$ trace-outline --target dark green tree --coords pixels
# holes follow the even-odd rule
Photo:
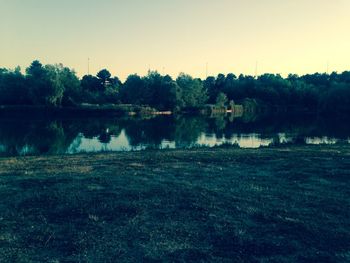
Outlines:
[[[220,92],[217,97],[216,100],[216,105],[222,107],[226,105],[228,101],[228,99],[226,95],[222,92]]]
[[[77,77],[75,72],[67,67],[65,67],[61,64],[60,64],[56,66],[59,74],[59,78],[64,88],[63,99],[62,104],[68,106],[76,105],[79,101],[80,103],[82,99],[81,94],[82,96],[82,89],[81,87],[79,78]]]
[[[180,89],[181,95],[181,101],[180,99],[181,106],[188,107],[192,107],[201,106],[205,104],[207,102],[208,98],[207,92],[204,88],[203,83],[198,79],[194,79],[189,75],[182,73],[181,73],[176,80],[177,83]]]
[[[60,70],[58,66],[50,65],[43,66],[39,61],[33,61],[31,65],[26,69],[27,76],[27,83],[29,87],[30,97],[34,104],[40,105],[57,106],[61,105],[62,100],[64,91],[64,86],[60,79]]]
[[[130,104],[138,104],[140,105],[145,103],[145,91],[146,82],[139,76],[136,74],[133,75],[130,75],[125,82],[120,91],[120,96],[123,103]]]
[[[14,70],[0,69],[0,104],[14,104],[12,105],[21,104],[31,104],[30,99],[29,101],[28,87],[25,82],[25,78],[20,71],[19,66]]]
[[[105,86],[109,84],[109,81],[111,77],[111,73],[106,69],[103,69],[97,73],[97,77],[101,80],[102,85]]]

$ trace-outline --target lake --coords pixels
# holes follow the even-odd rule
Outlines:
[[[315,118],[266,118],[258,120],[251,120],[237,119],[221,116],[214,118],[199,116],[159,116],[146,119],[136,118],[96,119],[83,118],[77,119],[45,120],[26,119],[6,120],[0,120],[0,156],[14,156],[60,154],[70,154],[92,152],[117,151],[136,151],[150,149],[165,149],[221,146],[225,145],[246,148],[253,148],[293,144],[350,144],[350,125],[345,121],[340,122]]]

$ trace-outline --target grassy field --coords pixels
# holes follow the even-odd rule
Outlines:
[[[0,158],[0,262],[195,262],[350,262],[350,146],[297,146],[287,148],[245,149],[227,148],[95,154],[64,156],[9,158]]]

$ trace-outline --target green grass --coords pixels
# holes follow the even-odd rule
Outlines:
[[[158,151],[19,158],[0,158],[0,262],[195,262],[350,262],[350,146],[300,146],[300,147],[247,150],[228,148]]]

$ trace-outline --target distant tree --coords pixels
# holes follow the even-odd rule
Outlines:
[[[101,81],[98,78],[91,75],[84,75],[81,81],[81,86],[83,90],[83,91],[96,92],[101,91],[102,89]]]
[[[224,74],[218,74],[217,79],[216,77],[215,88],[215,95],[214,93],[215,99],[219,93],[224,91],[225,88],[226,78]]]
[[[145,100],[145,81],[141,77],[136,74],[132,75],[129,75],[127,79],[121,89],[120,92],[121,99],[123,103],[132,104],[140,104],[138,105],[144,104]]]
[[[225,105],[228,101],[228,99],[226,95],[224,93],[220,92],[217,97],[216,100],[216,105],[221,107],[225,106]]]
[[[262,74],[258,79],[255,86],[255,90],[253,92],[249,97],[254,98],[258,98],[263,100],[272,104],[288,104],[290,95],[290,81],[283,79],[280,75],[268,74]]]
[[[100,70],[96,76],[85,75],[80,81],[74,71],[60,64],[56,65],[43,65],[36,59],[26,70],[26,75],[22,74],[19,67],[13,70],[0,68],[0,105],[22,105],[26,104],[60,106],[70,106],[85,102],[98,104],[113,103],[124,103],[150,106],[162,110],[169,110],[180,109],[184,107],[199,107],[208,102],[219,105],[226,105],[228,100],[233,100],[240,104],[247,104],[247,100],[253,102],[254,108],[263,103],[267,108],[270,106],[282,108],[299,108],[333,114],[342,114],[350,112],[350,70],[342,73],[333,72],[330,74],[318,73],[301,76],[290,73],[286,79],[278,74],[263,74],[257,78],[241,74],[237,77],[233,74],[220,74],[216,77],[209,77],[204,80],[195,79],[188,75],[181,73],[175,81],[168,75],[164,76],[155,71],[150,71],[144,78],[135,74],[128,77],[124,84],[116,77],[112,77],[107,69]]]
[[[181,103],[181,90],[177,83],[171,77],[167,75],[167,76],[163,77],[162,82],[162,88],[160,92],[161,102],[159,106],[160,110],[174,110],[175,108],[179,108],[179,103]]]
[[[207,102],[208,98],[207,92],[205,90],[203,84],[200,80],[196,79],[194,79],[189,75],[187,75],[183,73],[181,73],[178,77],[176,81],[180,89],[181,93],[181,104],[186,107],[192,107],[201,106],[205,104]]]
[[[104,98],[103,100],[107,103],[111,103],[115,104],[116,103],[120,103],[121,98],[120,97],[120,91],[122,84],[117,76],[112,78],[110,78],[109,83],[106,87],[103,93]]]
[[[46,88],[42,89],[41,89],[45,105],[50,105],[57,106],[61,105],[63,95],[65,88],[60,75],[60,69],[58,66],[52,65],[45,65],[46,74],[45,79]]]
[[[48,65],[44,66],[38,61],[34,61],[26,70],[28,83],[30,90],[30,97],[34,104],[41,105],[46,105],[57,106],[61,105],[62,100],[64,91],[64,86],[60,79],[60,72],[59,67],[52,65]]]
[[[44,76],[46,73],[44,69],[42,64],[37,60],[34,60],[31,64],[26,70],[27,75],[32,78],[37,79],[42,79],[46,76]]]
[[[316,73],[314,74],[308,74],[301,77],[301,78],[305,83],[310,84],[311,84],[318,87],[323,88],[329,87],[330,83],[329,80],[329,76],[328,74],[324,74]]]
[[[176,82],[169,76],[164,76],[160,75],[157,71],[150,71],[147,76],[142,78],[137,75],[130,75],[125,82],[122,87],[120,91],[120,97],[123,103],[137,104],[146,105],[162,110],[172,110],[178,105],[180,98],[180,89]]]
[[[180,90],[177,84],[169,75],[165,76],[160,75],[157,71],[150,71],[147,76],[143,78],[145,84],[144,91],[145,95],[145,99],[144,103],[155,108],[162,110],[173,110],[177,105],[179,98],[180,94]]]
[[[74,71],[66,67],[65,68],[62,64],[58,64],[57,67],[59,75],[60,80],[64,88],[63,99],[62,103],[65,105],[74,105],[78,102],[81,102],[82,97],[82,90],[79,79]]]
[[[350,71],[344,71],[344,72],[337,76],[339,76],[339,82],[344,82],[348,84],[350,84]]]
[[[21,72],[19,66],[14,70],[0,69],[0,104],[30,104],[28,93],[28,88],[25,82],[25,79]]]
[[[104,69],[102,70],[97,73],[97,77],[101,80],[102,85],[105,85],[103,86],[107,85],[107,84],[111,77],[111,73],[106,69]]]
[[[168,75],[163,77],[162,78],[161,84],[155,95],[156,96],[158,97],[157,102],[156,108],[163,110],[174,110],[174,109],[179,107],[179,103],[181,102],[181,92],[180,88],[176,82]]]
[[[163,77],[156,71],[149,71],[147,75],[143,78],[145,85],[143,91],[144,100],[144,104],[146,104],[155,107],[160,107],[158,106],[163,103],[160,102],[164,99],[164,94],[162,84]]]
[[[210,76],[205,79],[203,83],[204,89],[206,90],[209,97],[208,99],[210,104],[215,102],[215,94],[217,94],[216,91],[216,81],[215,77]]]
[[[344,83],[332,83],[329,89],[321,95],[320,100],[319,108],[321,112],[331,116],[343,116],[347,115],[350,111],[350,87],[348,84],[343,82]]]
[[[121,88],[122,84],[122,83],[119,78],[115,76],[115,77],[109,79],[110,82],[112,86],[113,86],[117,89],[119,90]]]
[[[44,96],[46,96],[45,88],[47,76],[47,72],[43,66],[38,60],[34,60],[28,68],[26,68],[26,74],[27,83],[29,90],[29,94],[30,98],[33,103],[33,104],[37,104],[41,105],[45,104],[45,100]]]
[[[222,92],[227,95],[227,96],[229,99],[233,99],[235,97],[234,95],[238,85],[237,84],[237,77],[233,74],[231,73],[226,76],[224,88]]]
[[[289,74],[287,80],[292,81],[297,81],[299,78],[300,77],[296,74]]]

